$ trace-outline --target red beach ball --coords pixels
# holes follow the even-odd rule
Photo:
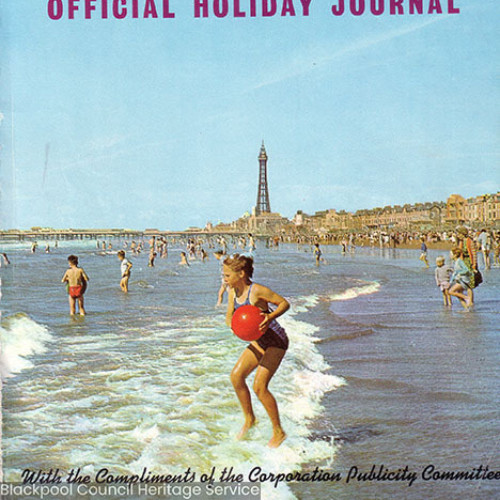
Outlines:
[[[251,305],[244,305],[236,309],[232,317],[231,328],[235,335],[241,339],[247,341],[251,341],[256,340],[262,336],[263,332],[260,331],[259,326],[265,318],[262,312],[258,307]]]

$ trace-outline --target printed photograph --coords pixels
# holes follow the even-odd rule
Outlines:
[[[0,343],[1,431],[0,494],[10,498],[38,498],[36,487],[50,487],[44,498],[194,498],[296,500],[496,498],[500,493],[499,435],[500,213],[498,34],[498,3],[488,0],[11,0],[0,0]]]

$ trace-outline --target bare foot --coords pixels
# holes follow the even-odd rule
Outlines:
[[[245,421],[245,423],[242,427],[238,434],[236,436],[237,439],[240,440],[244,438],[250,429],[250,428],[254,426],[256,421],[254,417]]]
[[[286,438],[287,437],[286,433],[282,430],[279,430],[274,433],[271,439],[268,444],[268,447],[273,448],[278,448]]]

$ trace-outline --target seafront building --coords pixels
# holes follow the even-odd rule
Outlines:
[[[274,212],[263,212],[259,213],[254,209],[233,222],[214,225],[209,222],[204,228],[189,228],[184,231],[173,232],[150,228],[145,230],[119,229],[57,229],[42,227],[33,227],[25,232],[13,229],[0,231],[0,240],[18,240],[42,238],[47,239],[79,239],[124,238],[128,239],[157,234],[169,234],[174,235],[206,233],[210,234],[249,233],[257,235],[296,234],[315,234],[386,231],[395,232],[445,231],[454,229],[458,225],[463,224],[474,229],[486,228],[500,230],[500,192],[467,198],[457,194],[451,195],[446,202],[433,202],[398,205],[359,210],[355,212],[334,209],[322,210],[310,216],[299,209],[291,220]]]
[[[48,239],[61,239],[138,238],[144,236],[166,234],[172,235],[197,234],[251,233],[262,236],[266,235],[287,234],[321,235],[336,233],[363,233],[380,231],[397,232],[447,231],[463,224],[473,229],[486,228],[500,230],[500,192],[465,198],[459,194],[451,194],[446,201],[439,201],[371,208],[349,212],[332,208],[309,215],[299,209],[291,220],[271,210],[267,172],[268,155],[263,141],[258,155],[259,173],[256,206],[233,222],[214,225],[209,221],[204,228],[191,227],[183,231],[161,231],[157,229],[134,230],[130,229],[58,229],[35,227],[28,231],[8,230],[0,231],[0,239],[7,240],[35,239],[41,237]]]
[[[270,210],[269,189],[267,182],[267,166],[268,156],[263,142],[258,158],[259,164],[259,178],[257,204],[251,215],[247,212],[241,218],[228,224],[210,225],[210,231],[247,232],[259,234],[296,233],[318,234],[336,232],[365,232],[381,230],[398,231],[423,231],[452,229],[462,223],[474,228],[486,227],[491,228],[500,228],[500,193],[483,195],[466,199],[458,194],[451,194],[446,202],[440,201],[379,207],[351,212],[333,209],[319,211],[312,215],[307,214],[300,210],[289,220]]]
[[[446,202],[431,202],[389,206],[359,210],[354,213],[332,209],[317,212],[312,216],[299,211],[295,215],[293,219],[294,224],[298,227],[314,233],[329,232],[340,232],[385,230],[410,231],[451,230],[462,223],[474,229],[487,228],[500,229],[500,193],[477,196],[467,199],[457,194],[451,195]]]

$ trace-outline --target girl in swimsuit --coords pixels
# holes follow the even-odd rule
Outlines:
[[[233,314],[238,307],[249,304],[257,306],[262,310],[264,318],[259,327],[263,334],[257,341],[252,341],[240,356],[231,373],[231,381],[238,397],[245,417],[245,422],[237,437],[241,440],[255,423],[255,417],[252,406],[250,392],[246,383],[246,379],[256,368],[256,373],[253,386],[254,391],[266,410],[273,426],[273,434],[268,444],[272,449],[278,447],[285,439],[286,435],[281,426],[277,404],[275,399],[268,388],[271,379],[278,368],[288,347],[288,338],[283,328],[276,322],[276,318],[280,316],[289,309],[289,303],[282,297],[265,286],[252,282],[253,268],[253,259],[245,256],[236,254],[224,260],[223,271],[224,280],[229,287],[226,323],[230,327]],[[268,303],[278,306],[275,310],[269,311]]]

